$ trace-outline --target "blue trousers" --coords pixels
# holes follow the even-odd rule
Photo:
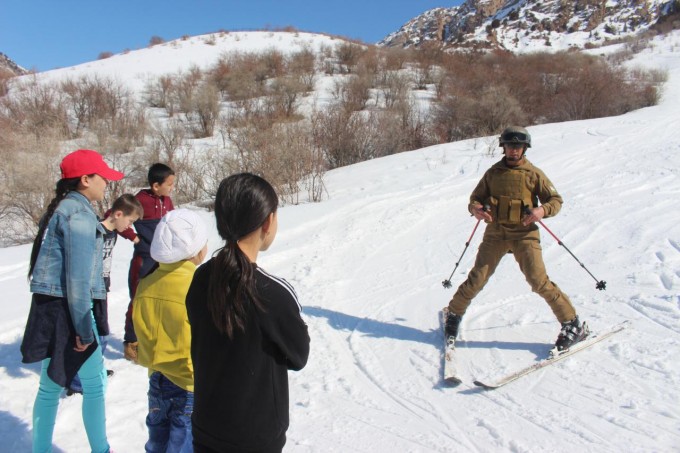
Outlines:
[[[149,434],[149,439],[145,446],[145,452],[150,453],[193,453],[193,440],[191,428],[191,417],[193,410],[194,394],[177,386],[159,372],[153,372],[149,379],[149,389],[148,394],[149,410],[146,421]]]
[[[107,379],[101,348],[97,347],[95,351],[84,363],[78,371],[81,380],[83,391],[82,416],[91,451],[95,453],[109,453],[109,446],[106,433],[105,420],[105,394]],[[42,361],[42,367],[39,388],[33,408],[33,452],[52,452],[52,439],[60,397],[63,388],[48,376],[47,369],[50,362],[49,358]],[[93,328],[96,334],[96,327],[93,320]]]

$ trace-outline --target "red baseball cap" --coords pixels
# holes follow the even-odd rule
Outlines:
[[[74,178],[78,178],[84,175],[97,174],[106,179],[114,181],[122,179],[125,175],[109,167],[98,152],[91,150],[80,149],[71,153],[64,157],[60,165],[63,179]]]

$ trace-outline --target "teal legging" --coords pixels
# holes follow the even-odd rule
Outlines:
[[[107,379],[101,348],[97,347],[94,352],[81,367],[78,371],[82,384],[83,393],[82,416],[91,451],[95,453],[109,453],[109,446],[106,434],[105,418],[105,394]],[[33,408],[33,452],[52,452],[52,440],[59,400],[63,388],[52,380],[47,374],[47,370],[50,360],[49,358],[42,361],[42,367],[39,388]],[[93,318],[93,326],[96,339],[98,336]]]

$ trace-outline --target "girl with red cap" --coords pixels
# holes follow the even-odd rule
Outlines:
[[[67,387],[76,374],[80,375],[83,391],[83,420],[91,451],[97,453],[110,451],[105,429],[105,401],[106,375],[101,348],[97,343],[98,333],[92,309],[93,299],[104,299],[106,295],[102,271],[102,252],[104,231],[90,203],[103,200],[108,181],[122,179],[125,175],[110,168],[98,152],[90,150],[77,150],[66,156],[60,164],[62,178],[56,184],[55,196],[41,220],[31,253],[29,271],[30,287],[33,297],[21,348],[24,363],[42,362],[39,388],[33,408],[33,452],[48,452],[52,450],[52,439],[60,396],[63,388]]]

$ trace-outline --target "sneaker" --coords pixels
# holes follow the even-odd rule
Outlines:
[[[589,329],[585,323],[581,324],[577,315],[573,320],[562,323],[562,327],[554,348],[559,352],[565,351],[575,344],[581,341],[587,337],[589,333]]]
[[[137,350],[138,342],[124,342],[124,358],[136,364],[138,363]]]
[[[445,333],[448,338],[453,337],[454,339],[457,337],[459,328],[462,318],[462,316],[450,313],[447,316],[445,327]]]

